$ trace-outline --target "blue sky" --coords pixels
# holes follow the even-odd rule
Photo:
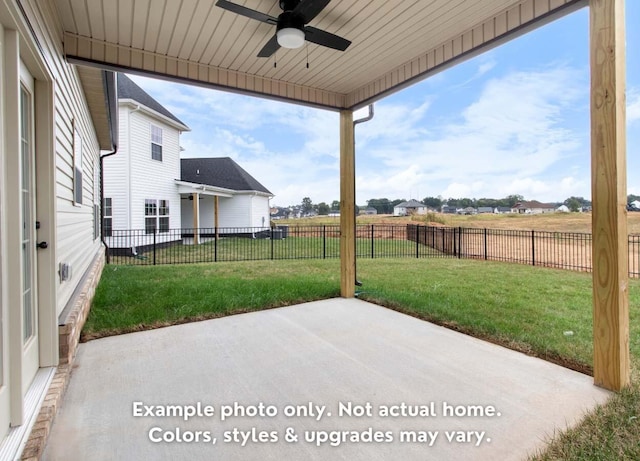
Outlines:
[[[375,119],[356,128],[356,202],[363,206],[370,198],[421,199],[427,196],[483,198],[499,198],[514,194],[542,201],[562,201],[571,196],[590,197],[589,69],[588,10],[583,9],[375,103]],[[131,76],[137,83],[192,129],[181,137],[184,157],[230,156],[275,194],[272,204],[284,206],[301,203],[303,197],[310,197],[314,203],[339,200],[339,150],[338,113],[140,77]],[[627,124],[628,192],[640,195],[640,1],[627,0]],[[356,119],[367,113],[356,112]]]

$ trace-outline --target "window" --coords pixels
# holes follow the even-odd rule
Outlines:
[[[162,161],[162,144],[163,132],[161,128],[151,124],[151,156],[153,160]]]
[[[104,198],[103,211],[104,209],[103,228],[103,232],[105,237],[111,237],[113,233],[112,220],[112,198]]]
[[[158,215],[157,206],[157,201],[152,199],[145,199],[145,234],[151,234],[155,233],[157,226],[157,213]]]
[[[82,145],[82,139],[74,121],[73,144],[73,199],[74,205],[81,206],[83,199],[83,183],[82,154],[83,150]]]
[[[158,228],[160,233],[165,233],[169,232],[169,200],[159,200],[159,223]]]
[[[145,199],[145,234],[151,234],[156,232],[163,233],[169,233],[170,217],[169,200],[165,200]]]

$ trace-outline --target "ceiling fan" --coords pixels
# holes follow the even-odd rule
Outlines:
[[[279,0],[279,5],[283,12],[277,18],[266,14],[226,0],[217,0],[217,6],[243,16],[276,26],[276,33],[264,46],[258,54],[258,57],[270,57],[281,47],[293,49],[303,47],[304,40],[323,46],[341,51],[345,51],[351,43],[350,41],[325,31],[307,25],[329,4],[330,0]]]

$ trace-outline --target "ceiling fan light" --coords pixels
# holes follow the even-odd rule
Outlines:
[[[302,47],[305,39],[305,35],[303,31],[295,28],[290,27],[286,27],[281,29],[277,31],[277,41],[280,46],[285,48],[294,49]]]

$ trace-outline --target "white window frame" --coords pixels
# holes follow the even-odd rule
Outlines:
[[[150,127],[150,137],[151,159],[162,162],[163,160],[163,129],[157,125],[151,124]],[[154,146],[159,147],[159,158],[156,158],[158,154],[154,154]]]
[[[113,199],[110,197],[105,197],[103,205],[103,223],[104,237],[111,237],[113,233]],[[107,227],[107,221],[109,224]],[[108,200],[108,205],[106,204]]]

